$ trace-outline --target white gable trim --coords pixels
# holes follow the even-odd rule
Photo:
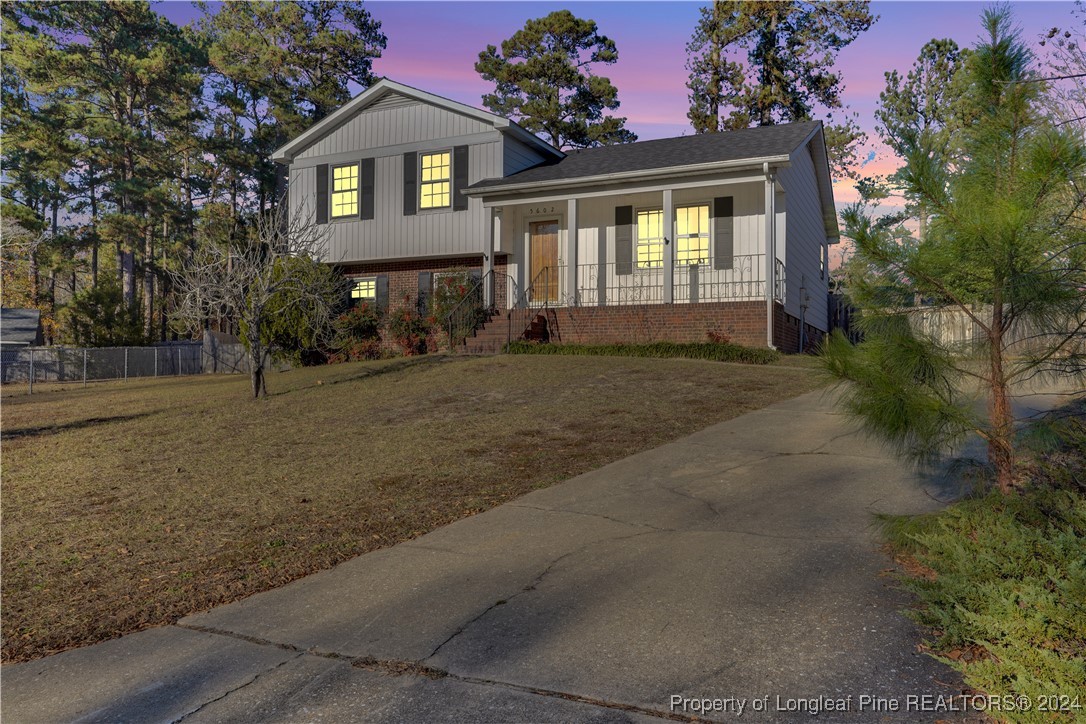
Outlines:
[[[547,155],[562,158],[564,154],[517,124],[503,117],[387,79],[381,79],[372,86],[289,142],[274,151],[270,159],[280,163],[290,163],[297,154],[320,139],[338,129],[357,114],[383,97],[393,92],[421,102],[467,116],[489,124],[499,130],[510,134]]]

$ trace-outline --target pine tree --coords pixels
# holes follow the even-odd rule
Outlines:
[[[846,234],[854,239],[864,273],[857,275],[849,292],[862,313],[863,343],[853,347],[838,333],[826,345],[826,366],[838,379],[852,383],[844,389],[844,405],[873,432],[919,458],[932,458],[973,432],[986,442],[998,489],[1009,494],[1015,487],[1014,413],[1012,403],[1015,386],[1046,375],[1081,386],[1086,380],[1086,226],[1080,212],[1086,180],[1086,144],[1080,134],[1050,124],[1039,106],[1045,86],[1031,69],[1031,54],[1018,37],[1006,6],[984,12],[985,40],[970,53],[961,72],[959,111],[968,121],[952,132],[950,164],[935,154],[930,133],[904,147],[906,163],[899,176],[907,191],[931,210],[932,220],[925,240],[902,243],[857,206],[845,212]],[[930,301],[929,311],[947,309],[968,319],[978,333],[973,345],[953,344],[919,325],[915,296]],[[979,393],[988,399],[984,412],[974,406]]]
[[[833,70],[835,55],[875,22],[866,2],[854,0],[844,2],[754,1],[728,2],[717,0],[703,11],[687,48],[690,98],[689,117],[696,133],[714,132],[812,119],[818,107],[832,112],[844,109],[842,77]],[[854,148],[864,137],[853,119],[846,119],[825,129],[834,170],[839,174],[849,171]],[[746,51],[746,64],[729,56],[738,51]]]
[[[489,45],[480,54],[474,68],[483,79],[495,83],[495,92],[483,95],[483,104],[494,113],[514,119],[531,132],[546,135],[557,148],[578,148],[636,141],[636,135],[624,127],[626,119],[604,114],[619,107],[616,88],[608,78],[593,74],[592,65],[609,65],[617,62],[618,54],[614,41],[600,34],[594,21],[577,18],[569,10],[559,10],[541,18],[530,20],[510,38],[502,42],[500,54],[497,46]]]

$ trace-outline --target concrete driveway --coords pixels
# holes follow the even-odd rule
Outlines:
[[[663,718],[757,721],[807,720],[820,709],[819,721],[914,721],[961,718],[952,711],[921,711],[962,691],[953,671],[917,651],[918,631],[900,613],[909,600],[895,588],[873,527],[873,514],[931,511],[953,495],[856,434],[822,393],[812,393],[720,424],[385,550],[374,552],[284,587],[159,628],[2,670],[3,721],[648,721]]]

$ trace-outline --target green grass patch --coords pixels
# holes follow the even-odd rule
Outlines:
[[[1057,427],[1058,446],[1053,446],[1050,425],[1043,452],[1035,452],[1024,466],[1029,483],[1021,493],[1006,497],[997,492],[963,501],[938,513],[912,517],[891,517],[883,519],[883,532],[909,572],[903,585],[918,596],[921,606],[913,616],[931,631],[930,651],[961,671],[969,686],[993,696],[1027,696],[1034,705],[1029,711],[988,712],[1015,722],[1086,721],[1086,418],[1080,415],[1065,418]]]
[[[634,357],[657,358],[677,358],[752,364],[767,364],[778,362],[782,356],[780,352],[768,349],[750,348],[731,343],[699,342],[688,343],[658,342],[635,344],[542,344],[524,341],[509,343],[507,351],[512,354]]]

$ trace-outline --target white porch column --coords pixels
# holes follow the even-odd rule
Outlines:
[[[673,196],[671,189],[666,189],[662,192],[663,196],[662,205],[664,243],[663,266],[663,302],[669,304],[674,302],[674,257],[675,253],[674,234],[675,223],[674,219]]]
[[[568,270],[567,281],[568,297],[572,306],[577,306],[579,302],[578,275],[578,238],[579,234],[578,205],[576,198],[570,198],[567,203],[567,256]]]
[[[770,171],[768,163],[764,163],[763,168],[765,177],[764,194],[765,246],[766,310],[767,346],[773,350],[774,307],[776,260],[776,248],[775,175]]]
[[[482,272],[484,281],[483,292],[483,306],[490,307],[494,305],[494,290],[495,286],[492,272],[494,268],[494,254],[496,245],[500,242],[500,216],[497,209],[491,208],[489,212],[489,221],[484,243]]]

